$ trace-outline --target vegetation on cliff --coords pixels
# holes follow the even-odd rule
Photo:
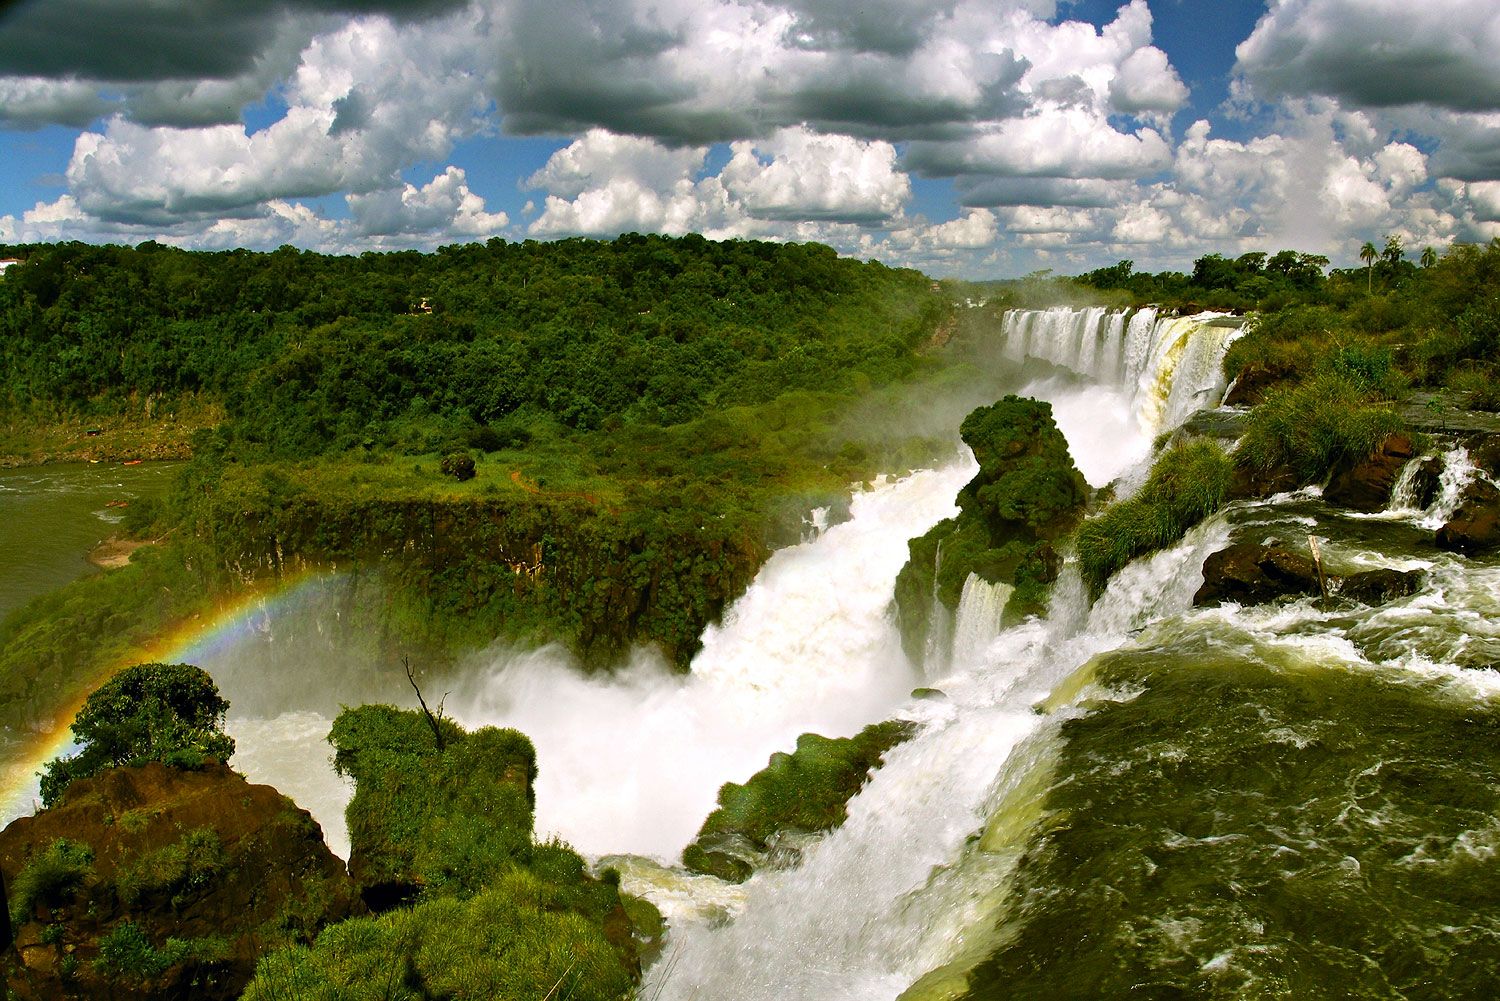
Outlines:
[[[1071,460],[1066,441],[1053,420],[1050,404],[1009,395],[991,406],[976,409],[963,422],[959,431],[981,465],[978,474],[958,493],[959,516],[942,522],[909,544],[910,556],[897,579],[895,597],[904,646],[914,661],[920,662],[930,629],[934,596],[949,612],[957,608],[964,584],[971,573],[991,583],[1013,586],[1012,610],[1023,613],[1040,609],[1059,566],[1052,543],[1074,528],[1087,500],[1087,485]]]
[[[1145,485],[1130,498],[1112,505],[1080,526],[1075,544],[1083,580],[1094,596],[1101,594],[1110,577],[1132,559],[1173,545],[1193,526],[1222,507],[1232,478],[1232,461],[1214,442],[1200,439],[1176,442],[1156,457]]]
[[[378,917],[357,919],[325,932],[313,946],[287,949],[264,958],[246,996],[260,999],[370,997],[542,997],[555,988],[563,996],[612,1000],[626,995],[639,975],[638,946],[615,879],[590,877],[583,859],[562,843],[533,840],[532,785],[537,770],[531,741],[516,731],[488,727],[468,732],[438,715],[368,704],[339,714],[329,738],[335,749],[335,769],[355,780],[355,794],[347,809],[351,843],[350,874]]]
[[[234,740],[223,732],[228,705],[207,673],[192,665],[151,663],[131,666],[112,677],[88,697],[72,722],[72,734],[81,747],[75,755],[49,761],[42,772],[40,792],[44,806],[53,806],[73,781],[93,775],[106,768],[157,761],[180,767],[197,767],[208,761],[224,763],[234,754]]]
[[[718,806],[706,819],[694,841],[683,852],[683,863],[691,870],[714,875],[739,883],[750,876],[756,859],[764,857],[778,834],[823,832],[839,827],[847,817],[846,804],[862,788],[889,750],[913,734],[913,725],[896,720],[868,726],[851,738],[830,738],[810,733],[799,736],[794,752],[773,754],[766,767],[741,784],[727,783],[718,791]]]

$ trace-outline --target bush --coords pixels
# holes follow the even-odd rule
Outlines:
[[[445,455],[440,461],[439,466],[441,472],[445,475],[452,476],[460,482],[472,479],[475,475],[475,462],[472,456],[465,452],[456,452]]]
[[[633,988],[632,974],[605,939],[598,925],[567,909],[554,888],[526,871],[513,870],[470,900],[435,899],[376,918],[358,918],[324,930],[313,946],[284,949],[261,959],[244,1001],[367,1001],[439,997],[456,999],[525,998],[569,998],[575,1001],[615,1001],[629,996]]]
[[[1082,576],[1094,597],[1102,592],[1110,577],[1131,560],[1176,543],[1194,525],[1221,508],[1232,476],[1232,460],[1212,441],[1198,440],[1176,443],[1155,460],[1145,486],[1133,497],[1114,505],[1082,525],[1077,536],[1077,552]]]
[[[1393,409],[1371,401],[1369,389],[1347,374],[1329,370],[1304,383],[1275,390],[1251,412],[1244,434],[1234,454],[1237,463],[1255,474],[1287,469],[1303,484],[1320,481],[1341,459],[1359,459],[1371,454],[1388,434],[1401,430],[1404,424]]]
[[[122,901],[132,907],[153,896],[169,898],[174,908],[179,908],[196,897],[219,878],[227,862],[223,844],[214,830],[205,827],[192,830],[176,843],[148,853],[121,867],[116,880],[117,890]]]
[[[187,939],[169,938],[162,948],[156,948],[138,925],[128,920],[118,925],[99,941],[95,969],[108,975],[144,981],[161,976],[172,966],[185,962],[208,963],[223,961],[230,955],[226,940],[215,936]]]
[[[86,845],[64,839],[58,839],[42,852],[29,860],[13,880],[9,889],[11,917],[15,925],[28,921],[38,904],[57,906],[92,873],[93,851]]]
[[[866,784],[872,771],[880,766],[887,751],[912,735],[912,724],[890,721],[870,726],[851,738],[829,738],[810,733],[799,736],[794,754],[774,753],[767,766],[742,785],[727,782],[718,792],[718,806],[704,822],[694,843],[684,851],[684,862],[695,869],[694,860],[702,858],[701,840],[717,835],[738,834],[762,849],[776,832],[784,830],[825,831],[839,827],[847,817],[846,803]]]
[[[357,787],[346,811],[351,840],[350,871],[365,888],[389,883],[437,894],[471,895],[499,871],[529,857],[532,833],[531,783],[535,776],[535,753],[530,741],[517,731],[484,728],[469,734],[445,719],[439,724],[445,746],[440,752],[431,726],[422,714],[379,704],[344,710],[335,721],[329,739],[336,749],[334,767],[340,774],[354,779]]]
[[[87,698],[71,725],[75,739],[83,746],[77,755],[48,762],[41,777],[41,794],[44,807],[53,805],[73,780],[90,776],[108,767],[159,761],[181,767],[200,763],[205,759],[227,761],[234,751],[234,740],[222,731],[228,705],[207,673],[192,665],[151,663],[133,666],[117,674]]]

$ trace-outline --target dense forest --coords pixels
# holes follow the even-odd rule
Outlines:
[[[133,248],[73,244],[0,247],[22,261],[0,283],[0,396],[10,411],[109,413],[137,398],[206,395],[223,401],[235,436],[270,457],[299,458],[357,446],[386,445],[423,451],[430,434],[467,435],[482,443],[508,440],[539,419],[584,432],[610,421],[672,426],[728,406],[761,403],[796,388],[826,388],[857,373],[878,383],[910,370],[911,349],[941,307],[920,274],[839,258],[830,247],[629,235],[610,242],[579,240],[451,246],[427,256],[413,251],[338,258],[302,251],[193,253],[148,243]]]

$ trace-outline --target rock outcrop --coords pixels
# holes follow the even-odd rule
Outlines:
[[[1343,575],[1324,574],[1320,580],[1317,566],[1310,558],[1281,545],[1253,543],[1236,543],[1209,556],[1203,565],[1204,583],[1195,594],[1193,604],[1199,606],[1229,602],[1243,605],[1261,604],[1284,597],[1334,596],[1371,605],[1380,604],[1415,593],[1425,580],[1421,571],[1402,571],[1384,568]]]
[[[1384,509],[1390,501],[1393,488],[1403,468],[1415,455],[1413,444],[1408,435],[1397,433],[1386,436],[1371,455],[1357,459],[1347,459],[1336,465],[1322,496],[1326,502],[1361,512],[1376,512]]]
[[[1459,505],[1450,519],[1437,532],[1435,541],[1440,548],[1469,555],[1478,555],[1500,548],[1500,488],[1486,480],[1476,479],[1462,493]]]
[[[356,891],[310,815],[270,786],[254,785],[221,764],[188,771],[155,763],[114,769],[72,783],[56,805],[34,816],[18,819],[0,833],[0,860],[16,931],[16,949],[4,963],[10,995],[26,1001],[70,997],[231,999],[239,996],[263,951],[279,944],[307,940],[324,925],[362,910]]]
[[[794,753],[774,753],[766,767],[742,784],[726,783],[718,793],[718,808],[707,818],[695,840],[683,852],[686,868],[731,882],[744,882],[759,866],[792,867],[800,861],[800,847],[815,834],[839,827],[846,818],[846,803],[861,789],[892,747],[911,737],[915,725],[897,720],[871,725],[851,738],[829,738],[814,734],[800,735]]]

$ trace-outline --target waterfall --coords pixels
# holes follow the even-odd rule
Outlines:
[[[845,737],[890,715],[923,680],[904,656],[889,606],[896,576],[908,557],[908,540],[956,513],[955,496],[977,467],[967,452],[940,469],[920,472],[854,495],[850,520],[831,526],[808,542],[776,552],[718,625],[709,628],[688,677],[672,673],[655,656],[640,652],[631,664],[608,675],[585,676],[558,649],[522,653],[501,648],[474,659],[446,701],[452,716],[466,726],[490,724],[517,727],[538,747],[537,833],[559,835],[587,854],[632,853],[674,862],[715,805],[716,792],[725,781],[743,781],[763,767],[773,752],[790,750],[802,732]]]
[[[1006,584],[991,584],[971,572],[965,582],[954,618],[951,662],[963,666],[977,662],[999,634],[1004,609],[1015,588]]]
[[[1002,318],[997,341],[989,351],[1011,361],[1039,360],[1081,375],[1100,386],[1124,392],[1142,432],[1152,437],[1181,423],[1194,411],[1215,403],[1225,388],[1221,367],[1224,354],[1241,329],[1238,321],[1223,313],[1207,312],[1188,317],[1160,316],[1155,308],[1110,311],[1100,307],[1081,308],[1057,307],[1044,310],[1008,310]]]
[[[889,753],[885,764],[850,805],[844,826],[808,850],[799,869],[760,873],[747,884],[744,911],[726,927],[692,924],[673,929],[674,955],[648,972],[647,996],[658,990],[663,1000],[709,998],[744,1001],[893,999],[925,973],[954,959],[964,946],[964,933],[996,907],[997,876],[1016,859],[1025,829],[1000,823],[975,846],[969,842],[1004,801],[1035,800],[1015,793],[1047,755],[1053,718],[1033,709],[1096,654],[1128,642],[1131,632],[1155,618],[1187,608],[1202,575],[1195,573],[1207,553],[1222,545],[1227,534],[1222,522],[1199,527],[1176,547],[1125,569],[1091,610],[1075,571],[1056,589],[1049,617],[996,633],[976,658],[937,683],[949,697],[947,703],[909,703],[898,715],[924,723],[919,735]],[[982,588],[965,587],[971,612],[995,599]]]

